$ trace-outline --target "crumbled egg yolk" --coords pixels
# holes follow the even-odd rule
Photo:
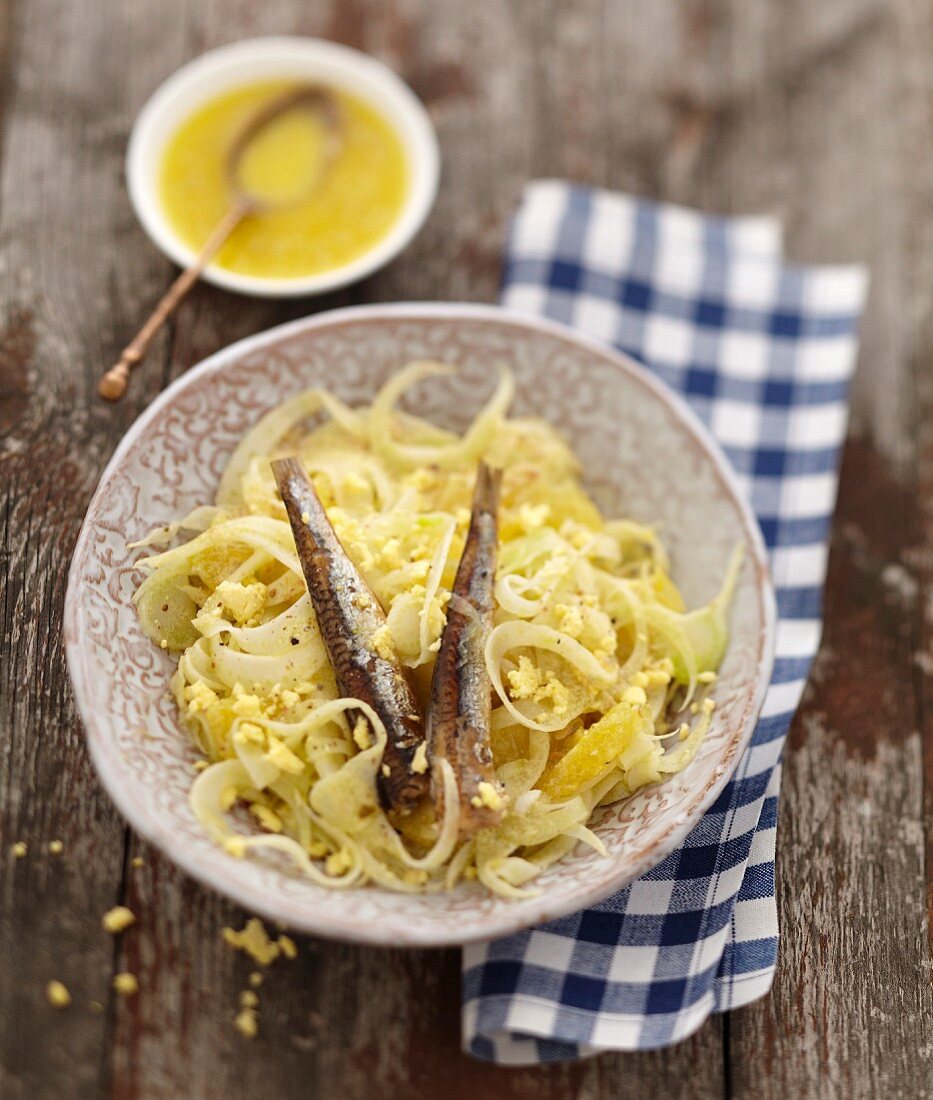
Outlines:
[[[304,763],[284,742],[277,738],[271,738],[269,750],[264,754],[264,758],[280,770],[288,774],[299,775],[304,771]]]
[[[501,794],[491,782],[483,781],[479,783],[477,790],[479,792],[471,798],[471,805],[477,808],[487,808],[494,811],[498,811],[504,807],[505,801]]]
[[[263,712],[261,699],[256,695],[246,692],[242,685],[234,683],[232,709],[234,714],[244,717],[253,718],[261,717]]]
[[[398,538],[389,538],[378,553],[378,557],[381,565],[388,570],[400,569],[404,563],[400,551],[402,547]]]
[[[243,1007],[234,1019],[235,1028],[246,1038],[251,1039],[255,1038],[258,1033],[258,1023],[256,1010],[251,1007]]]
[[[341,849],[328,856],[325,862],[325,869],[328,875],[335,877],[339,877],[348,871],[353,865],[353,860],[351,854],[345,849]]]
[[[580,608],[574,605],[558,604],[555,609],[558,619],[558,629],[574,639],[579,638],[584,626],[583,614]]]
[[[102,925],[105,931],[112,934],[118,934],[136,922],[135,914],[127,906],[115,906],[105,913],[102,919]]]
[[[245,624],[258,615],[266,601],[266,586],[260,582],[245,585],[237,581],[224,580],[216,588],[214,594],[223,608],[237,624]]]
[[[412,759],[411,766],[411,771],[421,775],[426,772],[428,767],[426,742],[421,742],[418,746]]]
[[[371,736],[369,726],[367,721],[364,717],[360,717],[355,722],[352,734],[354,742],[361,751],[364,751],[370,747],[371,743]]]
[[[395,650],[391,632],[387,624],[384,624],[375,631],[372,636],[372,645],[375,652],[385,660],[392,660],[395,656]]]
[[[644,706],[647,702],[647,696],[643,687],[633,685],[624,690],[623,699],[634,706]]]
[[[51,841],[48,846],[49,853],[53,855],[58,855],[62,853],[64,849],[63,841],[57,839]]]
[[[53,1007],[60,1008],[67,1007],[71,1002],[71,996],[66,986],[61,981],[53,980],[48,983],[46,989],[46,996],[49,1002]]]
[[[542,503],[537,505],[525,504],[521,505],[518,511],[518,521],[521,528],[526,534],[542,527],[550,515],[550,504]]]
[[[522,655],[519,659],[518,667],[508,672],[507,676],[511,690],[510,694],[513,699],[519,699],[533,698],[534,694],[541,685],[541,679],[539,671],[528,656]]]
[[[572,699],[571,692],[551,669],[544,672],[537,668],[527,656],[521,655],[518,668],[507,673],[511,690],[510,694],[513,699],[528,699],[541,703],[551,701],[553,713],[558,717],[568,713]]]
[[[252,803],[249,808],[250,812],[256,819],[263,828],[270,832],[277,833],[282,833],[284,826],[282,820],[273,810],[259,803]]]
[[[219,697],[204,681],[198,680],[186,687],[184,692],[189,714],[194,714],[205,711],[219,703]]]
[[[113,979],[113,988],[120,996],[130,996],[136,994],[139,988],[137,978],[131,973],[123,972],[115,975]]]
[[[261,746],[265,744],[265,733],[262,727],[254,723],[245,721],[240,723],[234,735],[234,742],[242,745],[251,743]]]
[[[277,940],[271,940],[261,920],[254,917],[249,919],[243,929],[238,931],[229,927],[223,928],[222,933],[225,942],[234,949],[242,950],[262,966],[268,966],[281,955],[291,959],[298,953],[294,943],[288,936],[279,936]],[[253,984],[259,985],[250,977]]]
[[[10,851],[14,858],[23,858],[27,853],[27,847],[26,843],[22,841],[18,841],[11,845]]]

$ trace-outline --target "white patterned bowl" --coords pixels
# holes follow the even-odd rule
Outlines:
[[[765,554],[757,526],[720,451],[687,407],[632,361],[560,326],[483,306],[434,304],[360,307],[326,313],[263,333],[219,352],[171,386],[133,425],[107,468],[87,513],[72,563],[66,600],[65,637],[69,669],[94,762],[109,793],[130,824],[192,875],[266,917],[322,936],[389,945],[447,945],[496,937],[596,903],[644,873],[680,844],[732,775],[752,731],[770,677],[775,613]],[[276,864],[234,859],[211,844],[187,803],[195,755],[166,691],[173,660],[143,636],[130,601],[138,580],[127,544],[212,498],[226,460],[237,439],[265,410],[306,386],[325,385],[351,404],[366,402],[393,371],[413,358],[443,359],[461,367],[456,379],[418,388],[409,407],[454,428],[463,427],[489,389],[496,364],[507,363],[517,378],[516,414],[543,416],[567,434],[584,466],[586,484],[605,512],[659,524],[687,602],[707,601],[718,588],[732,548],[741,540],[748,550],[732,612],[732,638],[715,692],[718,705],[711,731],[688,768],[668,781],[600,812],[596,829],[608,848],[609,859],[581,849],[547,870],[538,881],[540,897],[519,901],[496,899],[471,882],[447,895],[407,896],[372,887],[328,892]]]

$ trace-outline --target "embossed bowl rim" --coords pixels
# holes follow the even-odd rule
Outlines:
[[[463,303],[402,303],[345,307],[290,322],[235,343],[204,360],[170,385],[132,424],[105,469],[91,501],[75,547],[65,599],[64,626],[66,658],[80,716],[83,721],[91,756],[105,789],[133,829],[156,846],[190,875],[258,914],[304,932],[328,938],[387,946],[449,946],[493,939],[580,910],[601,901],[647,872],[678,847],[731,778],[751,737],[769,685],[774,657],[776,606],[764,543],[757,523],[725,455],[687,403],[627,355],[558,323],[493,306]],[[178,400],[195,380],[219,372],[244,356],[298,334],[359,321],[397,321],[405,319],[494,323],[550,336],[600,358],[625,374],[669,410],[708,460],[740,519],[752,560],[759,624],[755,682],[749,686],[741,716],[721,750],[725,764],[694,797],[688,808],[654,844],[647,846],[623,868],[613,868],[611,858],[605,873],[559,897],[549,897],[546,889],[539,897],[478,916],[470,925],[461,912],[444,927],[431,928],[430,934],[405,927],[404,895],[399,895],[398,920],[349,921],[277,898],[224,878],[224,860],[207,859],[170,831],[153,824],[128,795],[123,785],[119,753],[108,754],[104,746],[114,739],[106,717],[96,710],[82,679],[82,639],[79,627],[81,595],[76,566],[94,532],[97,509],[109,482],[141,435],[165,407]]]

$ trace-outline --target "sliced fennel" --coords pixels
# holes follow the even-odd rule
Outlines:
[[[371,882],[406,893],[448,889],[467,878],[506,898],[527,897],[541,871],[580,844],[604,851],[590,825],[595,809],[687,766],[711,722],[710,684],[728,645],[728,617],[743,560],[737,547],[717,596],[704,607],[686,610],[658,532],[631,519],[604,519],[582,488],[573,451],[545,422],[507,418],[515,384],[505,371],[472,424],[461,436],[398,409],[410,386],[452,372],[442,364],[417,362],[392,376],[368,407],[350,408],[322,389],[301,392],[262,418],[233,451],[215,499],[142,541],[136,607],[147,636],[178,660],[171,684],[177,705],[205,759],[191,790],[192,806],[207,832],[233,857],[274,859],[324,887],[345,889]],[[338,537],[388,614],[383,644],[411,668],[423,705],[467,528],[476,465],[481,458],[504,468],[495,621],[484,656],[493,692],[492,753],[509,808],[500,824],[459,841],[456,777],[445,760],[438,763],[441,813],[425,805],[401,824],[385,814],[376,792],[386,734],[377,714],[337,690],[269,462],[287,451],[302,455]]]

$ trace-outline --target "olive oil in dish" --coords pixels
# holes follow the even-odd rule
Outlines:
[[[324,157],[328,136],[325,124],[308,111],[285,111],[250,147],[241,167],[241,178],[252,192],[269,198],[270,209],[242,220],[213,263],[231,272],[261,278],[279,279],[300,278],[337,269],[365,254],[387,235],[402,212],[410,185],[410,170],[402,140],[391,122],[371,103],[352,94],[333,89],[340,113],[340,148],[310,193],[304,185]],[[236,87],[198,107],[167,141],[159,168],[159,194],[164,214],[181,240],[198,251],[229,207],[232,195],[226,172],[229,149],[251,117],[289,89],[289,81],[264,81]]]

